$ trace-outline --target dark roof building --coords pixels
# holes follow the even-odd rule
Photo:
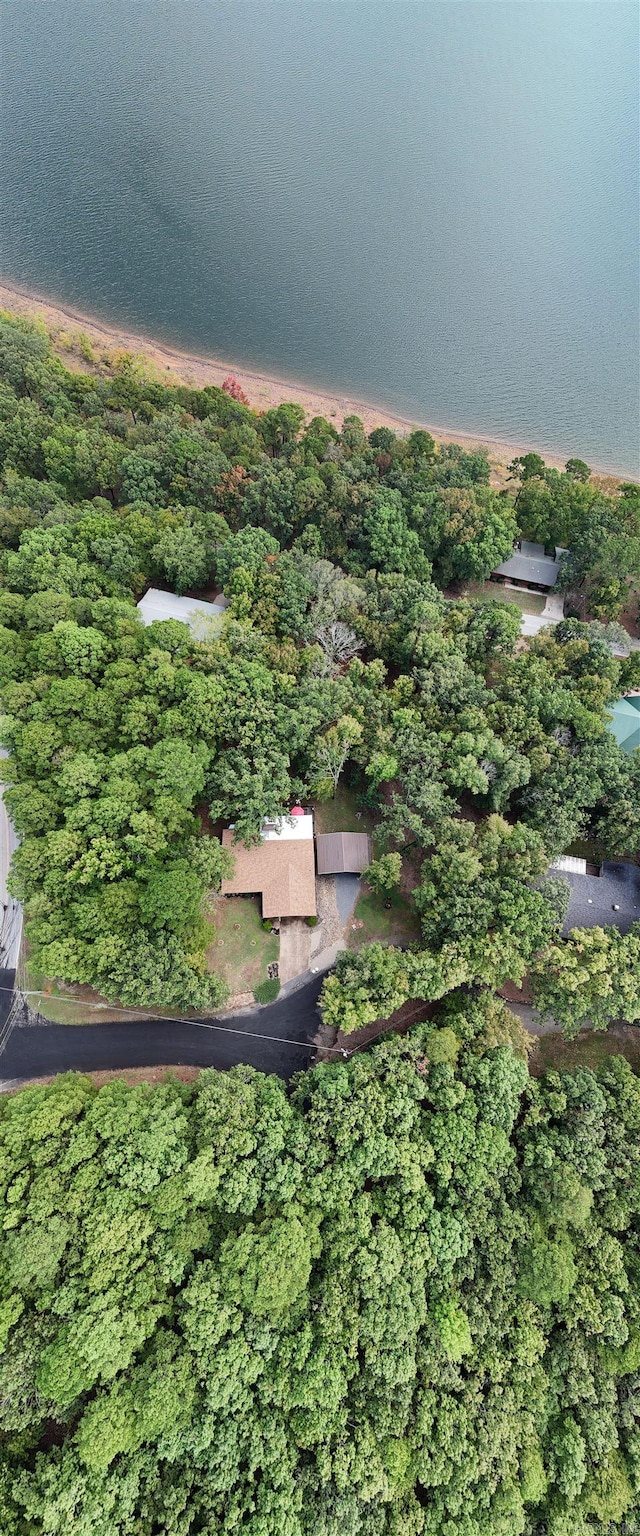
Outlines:
[[[549,590],[555,586],[560,568],[560,558],[565,551],[559,547],[555,550],[555,557],[547,556],[543,545],[521,539],[510,557],[491,572],[492,576],[513,582],[519,585],[526,585]]]
[[[584,873],[565,867],[584,861],[558,859],[551,867],[551,872],[560,874],[567,880],[571,890],[570,901],[562,932],[566,935],[573,928],[584,928],[614,926],[622,933],[627,933],[634,922],[640,922],[640,866],[629,861],[604,861],[598,874]]]
[[[319,875],[346,873],[360,874],[371,863],[372,853],[371,843],[367,834],[356,832],[338,832],[316,835],[316,847],[317,869]]]

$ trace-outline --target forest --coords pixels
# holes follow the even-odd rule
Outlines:
[[[284,1083],[245,1067],[151,1087],[68,1076],[0,1097],[0,1168],[4,1210],[0,1260],[0,1528],[4,1536],[601,1536],[640,1531],[640,1084],[620,1055],[600,1067],[530,1076],[523,1037],[496,990],[527,975],[538,1003],[572,1035],[584,1024],[640,1019],[640,924],[623,936],[614,925],[560,935],[568,891],[548,862],[580,838],[610,856],[640,854],[640,764],[606,730],[610,703],[640,681],[639,656],[614,657],[610,637],[640,573],[640,489],[603,486],[577,458],[560,474],[532,453],[514,462],[508,488],[492,488],[487,454],[345,420],[341,430],[288,404],[257,415],[236,384],[200,390],[157,383],[128,358],[71,370],[58,357],[44,328],[6,315],[0,322],[0,680],[7,803],[21,838],[11,882],[25,909],[29,942],[45,975],[88,984],[116,1001],[204,1011],[225,1001],[225,984],[206,967],[203,901],[229,868],[215,828],[233,821],[248,844],[296,799],[328,797],[343,778],[377,822],[371,889],[392,893],[409,861],[421,939],[404,950],[376,942],[344,954],[322,988],[324,1021],[348,1034],[417,998],[431,1001],[429,1021]],[[569,617],[523,646],[518,607],[464,593],[508,555],[518,534],[569,549],[561,568]],[[200,640],[174,620],[143,627],[134,605],[150,583],[228,597],[225,619]]]
[[[531,972],[533,988],[571,1033],[589,1016],[602,1028],[614,1017],[637,1018],[639,936],[608,927],[558,942],[568,887],[546,875],[550,859],[578,839],[592,839],[605,856],[640,853],[640,766],[607,731],[607,705],[640,680],[640,657],[616,660],[607,636],[640,571],[640,487],[630,484],[605,489],[578,458],[561,474],[533,453],[513,462],[511,489],[492,489],[487,454],[435,443],[424,429],[400,436],[383,427],[366,434],[356,416],[337,427],[288,404],[257,414],[232,379],[226,389],[162,385],[124,356],[108,367],[72,372],[56,355],[44,327],[6,315],[0,324],[0,683],[7,804],[22,840],[12,871],[13,891],[24,903],[31,949],[43,974],[90,985],[117,1002],[202,1010],[225,1002],[225,983],[207,968],[203,901],[229,868],[214,829],[233,821],[247,843],[259,835],[260,822],[302,798],[330,795],[342,774],[377,818],[377,859],[371,879],[392,888],[407,857],[418,871],[411,895],[424,937],[410,954],[375,944],[343,959],[324,989],[324,1016],[347,1030],[388,1014],[410,996],[436,999],[463,985],[495,987]],[[570,617],[523,648],[519,640],[520,610],[507,602],[460,596],[510,552],[517,534],[568,547],[561,570]],[[176,620],[143,627],[134,604],[153,581],[179,592],[223,590],[230,602],[222,626],[200,641]]]
[[[442,1003],[438,1017],[338,1064],[319,1066],[286,1086],[247,1067],[203,1072],[193,1086],[172,1079],[154,1088],[115,1081],[99,1090],[74,1074],[0,1099],[0,1161],[3,1203],[0,1399],[0,1526],[4,1536],[355,1536],[601,1536],[637,1531],[640,1508],[640,1085],[624,1058],[614,1056],[597,1075],[585,1069],[533,1079],[511,1043],[504,1003],[458,994]]]

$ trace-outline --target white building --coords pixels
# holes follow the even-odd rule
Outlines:
[[[172,619],[187,624],[196,639],[204,639],[216,626],[214,620],[219,623],[228,604],[228,599],[222,597],[213,604],[204,600],[175,594],[157,589],[150,588],[137,605],[143,623],[148,626],[157,621]]]

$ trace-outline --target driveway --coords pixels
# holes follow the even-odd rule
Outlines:
[[[287,1080],[308,1066],[320,1020],[316,1006],[323,978],[320,974],[287,998],[248,1014],[188,1023],[160,1020],[82,1026],[52,1025],[15,1027],[0,1058],[0,1076],[4,1088],[29,1079],[72,1070],[87,1071],[161,1065],[213,1066],[223,1070],[242,1062]],[[0,992],[0,997],[11,1001],[9,992]]]
[[[296,918],[281,919],[280,928],[279,965],[279,979],[283,985],[309,970],[310,962],[312,931],[304,919]]]

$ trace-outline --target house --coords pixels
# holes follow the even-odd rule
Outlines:
[[[183,596],[150,587],[137,605],[142,620],[146,627],[157,621],[173,619],[188,625],[195,638],[203,639],[211,628],[211,620],[220,620],[229,601],[225,598],[221,598],[214,603],[199,599]]]
[[[490,579],[500,582],[508,582],[516,586],[545,591],[555,587],[560,569],[561,556],[568,551],[560,547],[555,548],[554,556],[548,556],[543,545],[522,540],[516,544],[513,554],[492,572]]]
[[[550,873],[563,875],[570,887],[570,902],[562,930],[565,935],[573,928],[588,928],[609,925],[615,926],[622,933],[627,933],[632,924],[640,921],[640,867],[632,861],[603,861],[599,873],[589,873],[586,860],[563,855],[551,864]]]
[[[263,919],[316,916],[315,869],[313,833],[313,814],[304,812],[301,807],[294,807],[290,815],[279,820],[266,820],[262,826],[260,844],[250,848],[235,840],[235,828],[229,828],[222,833],[222,845],[233,854],[235,865],[233,877],[221,883],[222,895],[260,895]]]
[[[372,862],[372,844],[367,834],[356,832],[338,832],[316,835],[316,849],[317,871],[319,875],[327,875],[348,873],[359,874]]]
[[[630,694],[618,700],[611,708],[612,721],[608,728],[615,737],[618,744],[625,753],[630,754],[635,748],[640,747],[640,694]]]

